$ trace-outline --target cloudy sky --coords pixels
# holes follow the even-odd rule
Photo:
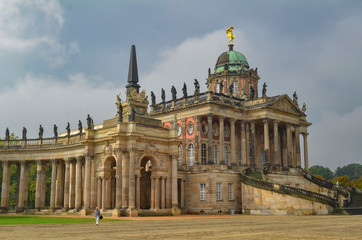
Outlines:
[[[27,127],[29,138],[37,136],[39,124],[45,127],[45,137],[52,137],[52,124],[56,124],[64,130],[68,120],[74,130],[80,118],[84,123],[87,113],[94,117],[95,124],[116,115],[115,103],[117,94],[121,93],[123,100],[127,76],[130,46],[136,44],[140,80],[140,84],[147,92],[154,91],[159,100],[161,86],[167,90],[173,85],[180,90],[185,81],[191,88],[194,77],[205,83],[208,67],[213,68],[219,55],[227,49],[226,27],[234,26],[236,36],[233,47],[245,55],[251,67],[257,67],[262,82],[268,83],[268,95],[290,94],[297,90],[300,104],[306,101],[308,120],[313,123],[309,130],[310,165],[324,165],[332,169],[352,163],[362,163],[360,151],[362,141],[362,1],[342,0],[289,1],[285,0],[223,1],[148,1],[34,0],[0,0],[0,133],[3,138],[6,127],[20,137],[23,126]],[[167,91],[166,96],[169,100],[171,93]]]

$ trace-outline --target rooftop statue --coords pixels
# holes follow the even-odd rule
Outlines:
[[[296,91],[293,93],[293,104],[294,102],[297,106],[298,104],[298,97]]]
[[[71,129],[70,131],[70,125],[68,121],[66,129],[67,130],[67,134],[68,138],[70,137],[70,133]]]
[[[306,103],[303,103],[302,110],[304,112],[306,112],[307,108],[306,107]]]
[[[223,88],[224,86],[222,80],[219,84],[219,93],[223,93]]]
[[[229,90],[231,97],[233,94],[234,83],[233,83],[229,86]]]
[[[234,39],[236,35],[232,33],[232,30],[235,29],[231,26],[232,27],[229,27],[226,31],[227,36],[229,37],[229,41],[228,44],[231,45],[233,44],[233,39]]]
[[[93,129],[94,127],[93,120],[88,113],[87,120],[87,125],[88,129]]]
[[[24,126],[23,128],[22,135],[22,139],[25,140],[27,139],[27,130]]]
[[[42,139],[43,138],[43,134],[44,130],[42,126],[43,125],[40,125],[39,130],[39,139]]]
[[[123,107],[121,103],[119,103],[118,110],[117,114],[118,112],[118,122],[123,122]]]
[[[183,93],[183,98],[187,98],[187,87],[185,81],[182,89]]]
[[[10,138],[9,128],[7,128],[5,134],[5,140],[9,140]]]
[[[82,134],[83,129],[82,124],[82,122],[79,120],[78,126],[79,134]]]
[[[156,103],[156,98],[154,93],[153,92],[152,90],[151,92],[151,104],[153,107]]]
[[[250,99],[253,100],[254,100],[255,94],[255,90],[252,85],[251,87],[250,85]]]
[[[57,138],[58,138],[58,128],[55,123],[53,127],[54,137]]]
[[[194,93],[195,95],[199,95],[200,91],[200,85],[197,79],[194,79],[195,92]]]
[[[264,81],[262,92],[262,97],[265,98],[266,96],[267,88],[266,90],[267,86],[267,85]]]
[[[165,101],[165,91],[162,87],[161,92],[161,97],[163,104]]]
[[[176,100],[177,96],[177,91],[175,87],[173,86],[172,85],[171,91],[172,95],[172,99],[173,101]]]

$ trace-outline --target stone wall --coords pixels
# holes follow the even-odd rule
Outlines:
[[[265,215],[323,215],[332,213],[333,209],[331,206],[317,202],[295,197],[285,194],[278,193],[257,188],[241,183],[242,201],[242,213],[246,214]]]
[[[199,214],[201,210],[205,211],[205,214],[217,214],[220,210],[223,213],[230,213],[229,211],[230,209],[237,213],[241,212],[240,206],[241,206],[240,178],[240,174],[236,172],[232,171],[220,171],[216,172],[206,171],[204,172],[197,172],[195,173],[191,172],[186,175],[185,196],[185,207],[184,212],[192,214]],[[200,186],[201,182],[206,184],[206,200],[200,200]],[[217,200],[216,184],[221,182],[222,196],[222,200]],[[229,199],[228,192],[228,183],[232,184],[233,196],[232,200]]]

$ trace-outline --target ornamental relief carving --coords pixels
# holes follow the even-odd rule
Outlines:
[[[273,104],[270,108],[273,109],[282,111],[290,113],[299,114],[299,111],[288,101],[284,99],[282,100],[277,102]]]
[[[109,157],[112,156],[113,150],[113,148],[111,144],[110,144],[107,140],[103,149],[103,154]]]

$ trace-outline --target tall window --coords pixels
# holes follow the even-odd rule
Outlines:
[[[225,146],[224,149],[224,153],[225,163],[228,167],[229,163],[229,151],[228,147]]]
[[[200,200],[206,200],[206,185],[205,183],[201,183],[200,186]]]
[[[182,145],[179,145],[178,148],[178,159],[177,157],[178,166],[181,166],[182,164]]]
[[[206,144],[202,144],[201,147],[201,163],[202,165],[206,165],[207,161],[207,151]]]
[[[217,183],[216,186],[217,201],[218,200],[222,200],[222,187],[221,183]]]
[[[242,164],[242,152],[241,148],[239,148],[238,153],[238,163],[240,167]]]
[[[228,186],[228,200],[233,200],[233,184],[229,183]]]
[[[193,166],[194,164],[194,145],[192,144],[190,144],[188,148],[188,160],[189,166]]]
[[[234,81],[236,82],[233,82],[233,91],[234,93],[238,93],[239,89],[238,91],[238,81]]]
[[[218,150],[216,145],[214,145],[213,148],[213,160],[214,164],[217,164],[218,162],[218,158],[217,157],[218,153],[217,149]]]
[[[220,85],[218,82],[215,87],[215,91],[216,93],[220,93]]]

